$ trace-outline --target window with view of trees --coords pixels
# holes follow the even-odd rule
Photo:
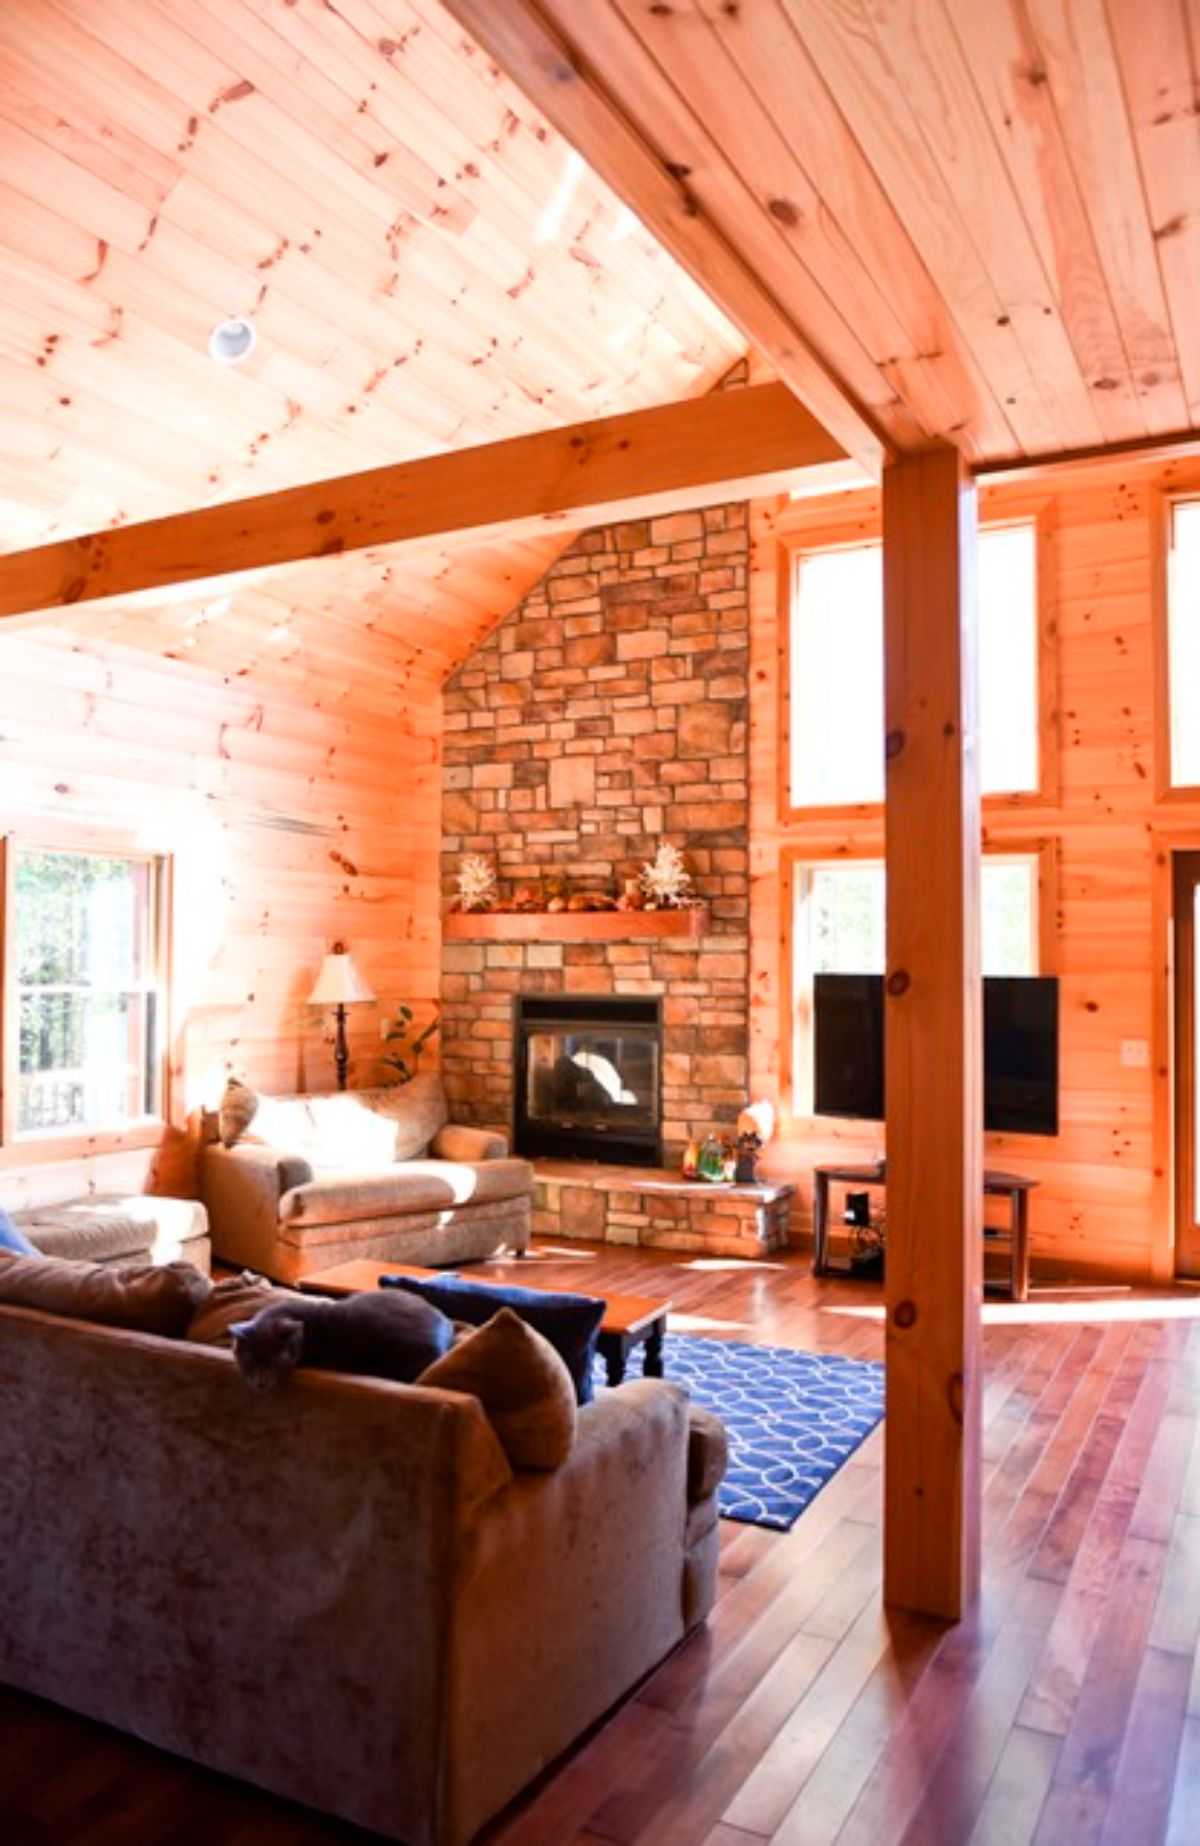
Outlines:
[[[1200,787],[1200,500],[1175,501],[1170,508],[1167,626],[1170,729],[1170,784],[1175,787]]]
[[[18,846],[12,851],[10,949],[15,1003],[7,1027],[15,1036],[16,1105],[10,1118],[17,1134],[120,1124],[161,1113],[160,942],[162,862],[149,857]]]
[[[792,961],[793,971],[794,1069],[797,1112],[805,1114],[811,1106],[811,1013],[813,976],[818,973],[876,973],[885,970],[885,870],[882,861],[864,859],[797,865],[793,877]],[[1035,975],[1039,971],[1039,855],[986,853],[981,868],[981,972],[990,975]]]
[[[797,554],[794,563],[790,649],[790,805],[795,808],[877,803],[884,799],[882,548],[878,543]],[[978,542],[978,586],[981,788],[986,795],[1036,792],[1039,782],[1036,524],[1029,522],[981,529]]]

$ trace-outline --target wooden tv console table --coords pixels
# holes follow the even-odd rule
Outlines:
[[[984,1233],[988,1240],[1008,1241],[1010,1260],[1010,1292],[1014,1300],[1025,1301],[1028,1293],[1029,1258],[1028,1239],[1028,1195],[1039,1182],[1028,1177],[985,1169],[983,1188],[985,1195],[1006,1197],[1009,1202],[1009,1224],[1005,1227],[988,1228]],[[818,1166],[814,1171],[813,1233],[814,1237],[813,1274],[819,1276],[847,1272],[831,1265],[829,1254],[829,1196],[831,1183],[864,1188],[886,1185],[886,1162],[881,1161],[868,1165],[848,1166]]]

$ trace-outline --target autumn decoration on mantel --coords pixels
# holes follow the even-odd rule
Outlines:
[[[457,895],[443,926],[448,937],[502,939],[607,938],[640,935],[699,937],[706,932],[708,909],[692,892],[692,879],[680,850],[665,841],[637,873],[623,878],[618,894],[592,889],[571,890],[565,874],[555,871],[516,885],[508,897],[502,897],[493,864],[481,855],[467,855],[459,866]]]
[[[692,879],[681,850],[668,842],[661,842],[653,859],[644,863],[639,874],[625,878],[619,895],[592,889],[570,890],[566,874],[550,871],[538,881],[521,882],[513,888],[510,898],[502,898],[494,864],[480,854],[465,855],[457,876],[458,894],[451,907],[451,914],[532,914],[555,915],[606,912],[663,912],[703,907],[692,891]]]

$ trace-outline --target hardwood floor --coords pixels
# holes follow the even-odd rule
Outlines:
[[[880,1608],[880,1432],[875,1432],[787,1535],[724,1523],[721,1590],[712,1619],[485,1837],[489,1846],[906,1846],[1158,1846],[1192,1846],[1200,1832],[1200,1294],[1035,1294],[1029,1304],[989,1303],[986,1311],[986,1588],[977,1612],[953,1630]],[[367,1836],[193,1768],[42,1703],[0,1690],[0,1841],[17,1846],[360,1846]],[[753,1266],[608,1247],[565,1245],[504,1269],[575,1287],[671,1297],[675,1328],[871,1358],[882,1354],[879,1290],[871,1285],[813,1281],[805,1258],[776,1258]]]

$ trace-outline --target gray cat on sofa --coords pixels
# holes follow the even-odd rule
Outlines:
[[[292,1298],[268,1307],[250,1320],[234,1323],[230,1328],[238,1368],[249,1384],[257,1390],[269,1389],[289,1376],[299,1365],[410,1382],[450,1348],[455,1331],[447,1315],[414,1296],[382,1292],[355,1294],[342,1299]]]

